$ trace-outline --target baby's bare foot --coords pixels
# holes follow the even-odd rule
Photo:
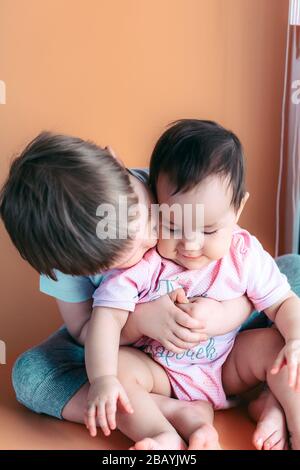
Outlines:
[[[270,391],[265,391],[253,402],[249,406],[250,415],[257,421],[257,426],[253,438],[253,445],[259,450],[284,450],[288,449],[288,439],[286,423],[284,412],[280,405]]]
[[[165,432],[161,433],[154,437],[150,438],[145,438],[135,443],[136,444],[128,449],[130,450],[186,450],[186,446],[184,442],[180,436],[175,432]]]
[[[208,424],[203,424],[202,426],[192,433],[190,437],[189,442],[188,450],[222,450],[219,441],[218,434],[216,430],[212,425]]]

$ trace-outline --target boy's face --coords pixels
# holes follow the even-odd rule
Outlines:
[[[109,268],[116,268],[121,269],[128,268],[138,263],[143,257],[146,252],[157,244],[157,240],[156,231],[152,229],[150,218],[150,206],[154,201],[149,189],[139,180],[130,174],[131,183],[138,198],[139,210],[139,216],[132,224],[131,228],[134,233],[128,250],[119,257],[118,261]]]
[[[232,192],[227,180],[217,175],[208,177],[196,187],[184,193],[179,193],[172,195],[175,189],[169,181],[165,174],[160,174],[157,183],[157,194],[159,205],[164,203],[170,206],[178,204],[184,217],[174,217],[173,213],[168,217],[161,216],[160,233],[157,248],[161,256],[171,260],[188,269],[200,269],[212,262],[221,258],[229,252],[233,231],[248,197],[248,192],[245,196],[237,212],[231,204]],[[204,218],[196,217],[196,204],[203,204]],[[168,239],[163,236],[163,229],[171,231]],[[189,205],[189,211],[183,212],[184,205]],[[175,238],[178,234],[181,238]]]

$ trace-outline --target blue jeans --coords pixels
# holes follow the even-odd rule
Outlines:
[[[75,341],[69,334],[66,328],[62,327],[41,344],[30,349],[19,356],[13,368],[12,378],[17,400],[26,407],[37,413],[42,413],[62,419],[62,410],[73,396],[87,381],[84,358],[84,348]],[[300,296],[300,255],[286,255],[279,257],[276,261],[280,269],[287,277],[294,292]],[[241,328],[243,329],[250,328],[265,327],[269,326],[269,320],[263,313],[253,312],[250,317]]]

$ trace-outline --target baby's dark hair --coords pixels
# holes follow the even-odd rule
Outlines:
[[[245,174],[243,152],[241,142],[235,134],[212,121],[192,119],[183,119],[174,122],[160,137],[152,153],[150,165],[150,184],[153,191],[156,196],[156,187],[159,175],[163,173],[167,175],[168,179],[175,189],[173,193],[185,192],[193,188],[209,175],[218,174],[228,178],[233,193],[231,203],[237,211],[245,194]]]
[[[108,269],[118,258],[122,251],[127,249],[130,242],[129,238],[103,239],[97,238],[96,229],[100,218],[96,215],[97,207],[101,204],[110,204],[117,208],[119,196],[126,196],[129,205],[138,203],[137,197],[131,185],[127,170],[106,150],[91,142],[75,137],[42,132],[34,139],[12,163],[8,177],[0,193],[0,215],[11,238],[22,257],[26,260],[39,272],[56,279],[55,269],[67,274],[76,275],[89,275]]]

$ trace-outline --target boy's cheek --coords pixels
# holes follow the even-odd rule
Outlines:
[[[157,250],[159,254],[163,257],[170,259],[172,259],[175,257],[176,249],[175,251],[176,245],[170,240],[158,240],[157,246]]]
[[[149,243],[149,248],[152,248],[156,246],[158,242],[158,241],[157,237],[153,236],[154,237],[150,238]]]

